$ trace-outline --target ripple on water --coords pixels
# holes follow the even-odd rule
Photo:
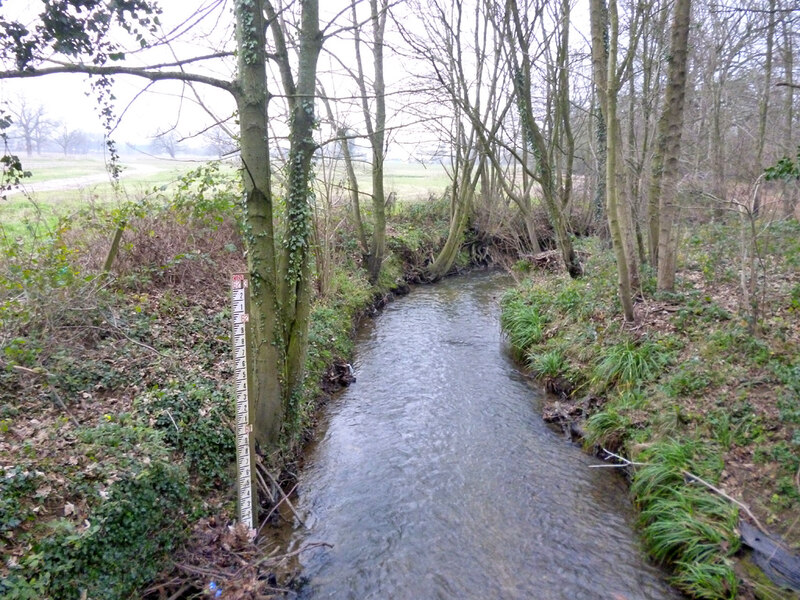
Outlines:
[[[631,600],[678,598],[662,581],[662,574],[644,561],[632,530],[630,509],[622,482],[602,470],[588,468],[595,460],[563,441],[542,423],[529,387],[504,352],[494,296],[504,283],[494,275],[476,275],[418,289],[392,304],[360,336],[355,364],[357,381],[328,407],[327,430],[311,453],[301,478],[298,509],[307,516],[310,529],[297,531],[292,545],[323,541],[335,546],[302,553],[303,571],[309,582],[302,594],[304,598],[401,599],[589,599],[622,597]]]

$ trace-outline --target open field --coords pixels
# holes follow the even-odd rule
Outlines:
[[[23,167],[32,173],[32,177],[25,180],[19,189],[7,192],[5,199],[0,200],[0,222],[4,234],[13,236],[24,235],[32,227],[52,227],[60,217],[67,217],[79,210],[94,205],[104,205],[145,196],[158,187],[167,186],[176,181],[180,175],[198,163],[187,161],[174,161],[151,159],[125,163],[119,190],[114,190],[103,161],[96,158],[40,158],[23,159]]]
[[[103,161],[97,158],[36,157],[23,160],[23,166],[33,174],[21,188],[8,193],[6,199],[0,201],[0,224],[4,233],[13,236],[25,235],[31,224],[53,226],[60,217],[67,216],[91,205],[101,206],[142,197],[175,183],[181,175],[203,163],[199,161],[162,160],[154,158],[123,159],[124,170],[119,191],[113,189]],[[448,185],[448,178],[442,166],[396,161],[386,161],[385,188],[387,195],[394,192],[399,201],[425,201],[431,194],[440,196]],[[357,170],[361,192],[368,196],[372,189],[368,166]],[[337,167],[334,179],[340,181],[345,178],[343,170]],[[321,166],[318,170],[319,177],[325,175]]]

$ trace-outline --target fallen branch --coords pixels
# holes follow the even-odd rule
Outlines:
[[[767,531],[764,527],[747,506],[743,503],[730,496],[720,489],[699,477],[683,469],[682,474],[689,479],[698,482],[717,494],[741,508],[750,518],[759,530],[765,535],[769,535]]]
[[[602,447],[601,449],[607,456],[603,458],[608,461],[608,458],[612,457],[620,461],[620,464],[606,464],[590,465],[589,468],[625,468],[631,466],[645,466],[649,463],[643,463],[631,461]]]
[[[294,515],[303,527],[307,527],[305,521],[301,518],[286,494],[284,493],[282,488],[272,475],[266,468],[259,464],[257,465],[270,480],[277,489],[283,498],[283,499]]]

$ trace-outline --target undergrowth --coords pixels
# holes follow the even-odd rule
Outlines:
[[[736,506],[687,475],[691,474],[748,502],[751,509],[792,543],[800,544],[800,534],[794,526],[800,505],[800,493],[795,480],[800,464],[800,332],[796,318],[800,226],[789,220],[765,226],[762,284],[765,304],[754,327],[750,306],[739,301],[735,225],[720,223],[695,228],[681,256],[676,293],[656,295],[653,274],[643,267],[643,297],[636,306],[638,320],[635,327],[623,326],[616,290],[613,256],[592,238],[579,241],[588,257],[584,279],[571,280],[561,275],[531,274],[502,298],[502,324],[514,354],[561,396],[558,403],[545,401],[545,417],[563,424],[579,415],[588,449],[607,449],[642,464],[631,467],[631,495],[639,510],[643,540],[652,557],[672,568],[675,586],[694,598],[729,599],[758,590],[759,597],[779,597],[781,592],[735,570],[739,549]]]
[[[140,598],[148,584],[164,574],[196,524],[207,517],[228,523],[235,508],[231,336],[228,275],[245,270],[238,220],[239,184],[212,164],[182,178],[176,187],[101,208],[89,208],[54,225],[30,222],[23,237],[0,232],[0,550],[0,597],[12,599],[55,598]],[[306,375],[301,402],[284,429],[280,454],[269,457],[271,469],[295,471],[294,462],[312,426],[329,367],[349,361],[355,322],[374,302],[383,303],[389,291],[420,271],[447,233],[445,204],[399,205],[388,243],[391,250],[377,286],[370,285],[348,227],[340,228],[333,270],[312,305]],[[120,249],[110,274],[101,273],[113,235],[122,231]]]

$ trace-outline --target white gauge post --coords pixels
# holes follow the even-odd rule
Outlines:
[[[249,393],[251,379],[248,355],[249,305],[249,282],[248,275],[244,273],[236,273],[231,276],[231,286],[233,333],[232,337],[234,360],[236,428],[237,477],[239,520],[250,530],[256,530],[257,506],[255,479],[255,449],[253,431],[253,418],[254,412]]]

